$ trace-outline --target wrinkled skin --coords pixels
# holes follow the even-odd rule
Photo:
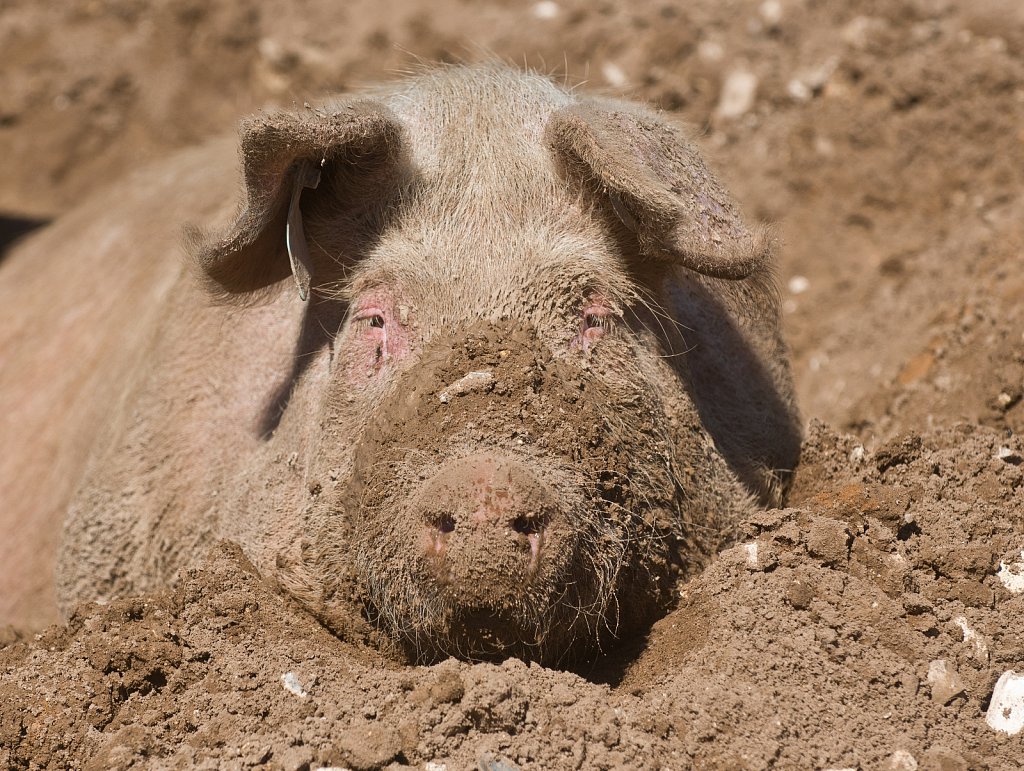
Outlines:
[[[799,429],[771,284],[768,241],[747,230],[690,147],[655,117],[633,106],[576,98],[538,77],[484,65],[431,72],[352,101],[297,115],[273,115],[251,122],[242,136],[247,204],[226,231],[192,237],[195,275],[182,274],[165,299],[67,518],[58,579],[61,607],[166,585],[216,538],[236,540],[258,568],[340,634],[367,635],[410,659],[519,657],[558,663],[585,660],[617,638],[640,631],[670,603],[675,582],[700,568],[744,511],[780,500],[799,449]],[[283,231],[298,165],[325,159],[320,184],[300,197],[312,294],[304,303],[291,279]]]

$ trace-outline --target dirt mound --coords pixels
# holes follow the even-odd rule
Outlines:
[[[417,60],[478,59],[482,49],[604,90],[654,102],[690,121],[724,180],[752,218],[775,221],[784,243],[779,274],[803,413],[835,425],[842,435],[812,421],[789,506],[748,520],[743,539],[682,588],[679,606],[639,643],[612,653],[593,671],[574,674],[519,663],[398,667],[372,650],[340,641],[269,589],[231,546],[221,547],[172,594],[82,608],[70,624],[33,638],[0,629],[0,765],[12,767],[270,767],[593,768],[631,767],[940,769],[1020,767],[1024,740],[989,727],[1021,714],[991,697],[1004,672],[1024,670],[1024,511],[1020,433],[1024,423],[1024,12],[1017,0],[788,0],[474,3],[446,0],[421,5],[404,0],[199,2],[192,0],[79,0],[52,6],[14,0],[0,4],[0,152],[6,160],[0,195],[4,221],[27,223],[58,214],[98,185],[151,158],[233,128],[239,115],[272,103],[291,103],[380,78]]]
[[[11,644],[0,652],[3,678],[0,723],[0,762],[11,767],[82,765],[87,768],[270,766],[293,769],[340,764],[356,769],[444,764],[449,768],[580,767],[839,768],[909,768],[911,756],[923,768],[1011,767],[1020,759],[1021,741],[987,725],[993,687],[1002,673],[1019,665],[1024,634],[1024,600],[1011,575],[1024,567],[1024,446],[989,429],[965,426],[905,438],[874,453],[815,424],[795,508],[766,511],[743,525],[749,540],[726,551],[682,591],[681,607],[657,624],[639,657],[613,685],[596,682],[608,672],[570,674],[510,660],[498,666],[447,661],[431,667],[396,667],[373,651],[344,644],[263,584],[237,549],[225,543],[172,594],[82,607],[66,629],[55,627],[31,643]]]

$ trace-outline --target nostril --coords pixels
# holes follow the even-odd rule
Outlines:
[[[540,518],[530,515],[520,515],[513,520],[512,525],[512,529],[521,534],[528,535],[533,535],[538,533],[542,528],[543,523]]]
[[[440,533],[445,534],[453,532],[456,526],[454,517],[449,514],[441,514],[438,518],[436,526]]]

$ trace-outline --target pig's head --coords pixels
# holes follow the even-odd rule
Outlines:
[[[302,556],[297,565],[278,558],[283,584],[331,625],[342,626],[354,601],[388,641],[420,660],[515,656],[551,662],[586,657],[608,640],[649,623],[671,600],[675,580],[692,572],[718,545],[730,522],[770,485],[743,484],[707,431],[685,375],[688,335],[666,307],[673,287],[687,281],[731,298],[750,298],[773,321],[771,295],[762,293],[769,259],[767,241],[745,229],[733,204],[677,129],[633,105],[574,97],[543,79],[493,67],[444,69],[358,101],[256,118],[242,132],[247,204],[228,233],[199,243],[196,254],[208,283],[222,294],[300,304],[307,291],[305,327],[328,330],[321,349],[301,353],[326,363],[294,385],[313,394],[317,412],[290,421],[305,432],[307,499],[291,517]],[[288,431],[267,437],[287,449]],[[769,478],[772,463],[752,460]]]

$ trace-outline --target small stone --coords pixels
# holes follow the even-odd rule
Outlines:
[[[723,85],[718,106],[716,112],[719,117],[726,119],[738,118],[748,112],[754,106],[756,93],[759,83],[759,79],[754,73],[744,70],[735,70],[727,76]]]
[[[771,571],[778,563],[778,558],[770,544],[756,541],[752,541],[737,546],[730,550],[743,565],[750,571]]]
[[[604,62],[601,67],[601,73],[607,82],[614,87],[619,88],[623,87],[628,83],[628,79],[624,71],[617,64],[610,62]]]
[[[764,24],[769,28],[777,28],[781,22],[783,17],[783,8],[780,0],[765,0],[759,7],[759,13]]]
[[[746,559],[745,563],[748,568],[755,570],[758,568],[758,545],[756,541],[742,545],[746,555]]]
[[[997,459],[1010,464],[1017,465],[1021,463],[1024,459],[1020,454],[1008,447],[1003,446],[999,448],[996,454]]]
[[[308,697],[308,693],[304,689],[295,673],[291,672],[287,672],[281,676],[282,685],[287,691],[300,698],[304,699]]]
[[[787,92],[796,102],[804,102],[808,101],[813,97],[813,93],[809,86],[801,80],[797,78],[792,78],[787,85]]]
[[[808,290],[810,286],[810,280],[801,275],[796,275],[791,278],[787,284],[789,291],[793,294],[800,294]]]
[[[955,698],[964,693],[965,685],[955,667],[944,659],[931,661],[928,671],[927,680],[931,688],[932,699],[941,704],[947,704]]]
[[[986,716],[986,723],[994,730],[1000,731],[1012,736],[1018,734],[1024,727],[1024,675],[1018,674],[1013,670],[1008,670],[1002,674],[995,685]]]
[[[1012,594],[1019,594],[1024,592],[1024,550],[1020,553],[1021,559],[1008,563],[1000,561],[1000,568],[997,573],[997,577],[1004,587]]]
[[[984,664],[988,663],[989,657],[989,653],[988,646],[983,636],[982,636],[969,626],[967,619],[963,616],[954,617],[954,622],[959,626],[963,634],[963,642],[972,644],[975,657],[978,661]]]
[[[548,20],[555,18],[559,13],[560,9],[557,3],[547,0],[543,0],[534,4],[532,8],[532,13],[537,19]]]

